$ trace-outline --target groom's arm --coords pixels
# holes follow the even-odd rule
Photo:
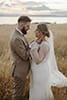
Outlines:
[[[23,42],[24,41],[19,38],[17,38],[15,39],[13,44],[15,45],[13,46],[14,48],[15,53],[23,60],[27,60],[29,57],[29,55],[27,51]]]

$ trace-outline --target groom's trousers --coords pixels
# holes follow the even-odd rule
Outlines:
[[[25,79],[24,82],[21,78],[17,77],[14,77],[14,84],[12,96],[12,100],[24,100],[24,95],[23,97],[25,84]]]

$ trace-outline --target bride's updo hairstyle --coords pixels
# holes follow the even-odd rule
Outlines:
[[[37,29],[38,31],[42,32],[45,36],[50,37],[50,35],[46,24],[38,24]]]

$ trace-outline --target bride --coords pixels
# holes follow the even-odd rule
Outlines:
[[[51,86],[59,86],[57,87],[67,86],[67,79],[58,69],[55,58],[53,43],[53,35],[51,31],[48,31],[48,29],[46,25],[44,24],[39,24],[37,27],[36,31],[35,29],[35,34],[37,38],[37,40],[33,41],[30,45],[30,53],[32,58],[31,65],[30,85],[30,89],[29,100],[54,100],[54,98],[51,90]]]

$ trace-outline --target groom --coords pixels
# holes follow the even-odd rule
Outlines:
[[[29,30],[30,26],[31,20],[28,16],[20,16],[18,20],[17,28],[15,30],[11,37],[10,44],[11,49],[13,58],[13,62],[11,70],[12,76],[14,79],[15,85],[13,89],[13,91],[12,100],[23,100],[24,86],[25,88],[26,77],[29,71],[30,67],[30,61],[29,57],[30,59],[29,52],[29,46],[27,41],[24,35],[26,35],[28,30]]]

